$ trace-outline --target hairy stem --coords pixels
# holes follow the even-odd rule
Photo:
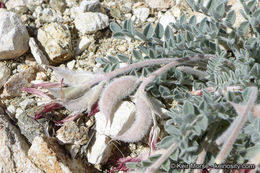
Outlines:
[[[248,101],[244,110],[240,112],[237,113],[240,115],[237,115],[242,117],[238,117],[240,121],[237,121],[236,126],[235,124],[233,130],[228,138],[225,142],[221,150],[214,161],[218,164],[223,163],[224,159],[228,156],[237,137],[239,135],[240,131],[244,125],[247,120],[249,112],[252,108],[256,100],[257,96],[258,89],[255,87],[251,87],[251,93]],[[215,170],[212,172],[219,172],[219,170]],[[235,119],[234,121],[236,121]]]
[[[215,58],[215,55],[209,54],[207,54],[203,55],[197,55],[189,57],[179,58],[170,58],[154,59],[136,63],[128,65],[128,66],[118,69],[114,71],[110,72],[98,77],[86,84],[88,86],[92,86],[96,84],[101,81],[105,80],[109,80],[117,76],[130,71],[134,69],[152,65],[166,64],[168,64],[163,67],[167,66],[168,67],[171,63],[170,68],[169,67],[166,71],[172,67],[179,64],[181,64],[192,61],[202,60],[211,58]],[[173,62],[175,65],[172,65]]]
[[[193,61],[205,60],[210,58],[214,58],[216,56],[214,55],[206,54],[208,55],[196,55],[191,57],[187,57],[176,59],[178,60],[173,60],[172,62],[160,68],[154,72],[152,73],[146,78],[144,80],[140,86],[138,90],[140,91],[138,92],[144,92],[145,89],[147,85],[148,85],[156,79],[157,77],[166,72],[173,67],[177,66],[178,65]]]
[[[194,69],[194,68],[186,66],[181,66],[177,68],[179,70],[185,73],[191,74],[196,76],[200,79],[205,79],[205,78],[207,75],[207,73],[203,71]]]

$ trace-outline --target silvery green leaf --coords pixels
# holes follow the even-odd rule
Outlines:
[[[95,59],[96,62],[102,64],[106,64],[110,63],[108,60],[102,57],[99,57]]]
[[[110,25],[111,32],[112,31],[115,33],[123,31],[122,30],[120,26],[116,23],[115,22],[111,22]]]
[[[246,149],[246,155],[244,156],[246,160],[247,159],[250,160],[254,158],[255,156],[259,154],[260,150],[260,144],[257,144],[257,145],[250,147]]]
[[[218,5],[216,9],[216,13],[219,19],[223,17],[225,13],[225,4],[223,3],[219,5]]]
[[[199,31],[203,33],[206,33],[208,28],[207,23],[207,17],[203,18],[204,19],[200,22],[199,27]]]
[[[155,51],[154,53],[153,49],[149,49],[149,56],[151,59],[155,59],[156,58]]]
[[[169,171],[170,169],[171,163],[169,159],[167,159],[161,166],[162,169],[166,171]]]
[[[258,0],[253,0],[249,1],[246,5],[247,8],[250,13],[254,11],[252,10],[256,7],[257,1]]]
[[[144,35],[146,39],[150,39],[152,37],[153,33],[153,28],[152,24],[148,23],[150,24],[147,24],[143,31],[143,35]]]
[[[140,32],[136,31],[135,30],[135,33],[142,41],[146,41],[147,40],[144,34]]]
[[[110,62],[114,63],[118,63],[119,61],[116,57],[109,55],[107,57]]]
[[[164,137],[161,141],[157,143],[157,147],[160,148],[167,148],[173,144],[175,141],[176,143],[176,137],[174,136],[168,136]]]
[[[157,23],[156,28],[155,26],[154,36],[160,39],[162,38],[164,33],[164,29],[162,25],[163,24]]]
[[[128,62],[129,60],[128,56],[127,56],[123,54],[117,54],[117,57],[123,62]]]
[[[138,60],[142,59],[142,55],[140,51],[135,49],[133,49],[133,53],[134,57]]]
[[[253,13],[253,17],[257,18],[255,19],[260,19],[260,8],[254,11],[256,12]]]
[[[165,40],[170,40],[168,39],[173,38],[173,35],[171,27],[168,25],[165,30],[164,34]]]
[[[125,38],[125,34],[121,32],[116,32],[118,33],[114,33],[113,36],[115,38],[122,38],[120,39]]]
[[[242,22],[238,28],[238,33],[243,36],[244,35],[248,32],[249,28],[249,22],[247,21],[243,21],[245,22]]]
[[[236,14],[234,10],[230,11],[227,15],[226,21],[231,27],[235,22],[236,18]]]
[[[190,102],[186,101],[185,102],[183,108],[184,114],[186,115],[190,114],[194,114],[194,107]]]
[[[190,16],[189,23],[190,24],[194,26],[196,25],[196,16],[194,14],[191,18]]]

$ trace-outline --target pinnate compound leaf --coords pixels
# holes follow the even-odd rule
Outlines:
[[[105,116],[108,121],[109,123],[110,121],[110,117],[113,110],[116,104],[121,100],[129,95],[135,90],[138,85],[138,78],[137,78],[133,76],[123,76],[115,79],[106,86],[102,93],[100,97],[99,104],[100,112]]]

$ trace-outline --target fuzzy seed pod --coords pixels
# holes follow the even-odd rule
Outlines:
[[[81,85],[81,84],[97,77],[98,76],[93,74],[93,73],[85,71],[75,71],[61,68],[57,67],[50,66],[48,67],[52,68],[55,74],[58,81],[62,81],[60,80],[64,79],[64,83],[70,85]]]
[[[147,133],[149,129],[152,122],[152,112],[149,105],[148,106],[147,101],[148,101],[146,95],[140,95],[142,96],[138,96],[138,97],[135,104],[136,104],[136,115],[135,120],[130,128],[124,133],[118,136],[112,138],[115,140],[118,140],[126,142],[136,142],[142,139]]]
[[[138,85],[138,78],[137,78],[133,76],[122,76],[124,77],[117,78],[115,79],[107,85],[107,86],[103,91],[100,98],[99,104],[100,112],[107,118],[108,122],[110,121],[110,117],[113,110],[116,104],[121,100],[129,95],[135,90]]]
[[[100,95],[104,85],[104,82],[102,82],[100,83],[89,90],[82,96],[78,98],[72,100],[68,100],[63,103],[63,107],[64,105],[68,110],[76,112],[82,112],[86,110],[90,111],[93,104],[94,105],[96,103]]]

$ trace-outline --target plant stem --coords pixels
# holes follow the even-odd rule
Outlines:
[[[240,131],[247,120],[249,112],[252,108],[253,107],[256,100],[257,96],[258,89],[255,87],[251,87],[251,91],[250,96],[245,108],[240,112],[239,113],[235,106],[234,108],[237,110],[238,116],[237,118],[241,120],[237,122],[233,127],[234,127],[233,130],[228,138],[224,144],[221,150],[217,156],[215,160],[215,163],[219,164],[223,163],[224,159],[228,156],[237,137],[239,135]],[[213,170],[214,173],[219,172],[219,170]],[[236,121],[235,119],[234,121]]]
[[[215,55],[210,54],[206,54],[204,55],[197,55],[189,57],[179,58],[170,58],[154,59],[148,60],[141,62],[135,63],[108,73],[105,74],[101,76],[98,76],[93,80],[85,84],[88,88],[90,85],[90,87],[96,84],[101,81],[106,80],[108,81],[113,78],[117,76],[130,71],[134,69],[143,67],[148,66],[154,65],[167,64],[166,66],[173,63],[176,65],[186,63],[184,62],[188,62],[200,60],[212,58],[215,58]],[[173,65],[171,65],[170,69]],[[168,70],[167,68],[166,72]]]
[[[152,73],[146,78],[144,80],[138,89],[140,92],[144,92],[146,86],[150,84],[153,81],[159,76],[163,73],[167,72],[170,69],[175,66],[189,62],[194,61],[205,60],[211,58],[215,58],[215,55],[207,54],[205,55],[197,55],[190,57],[178,58],[180,59],[174,60],[170,63],[160,68],[154,72]]]

